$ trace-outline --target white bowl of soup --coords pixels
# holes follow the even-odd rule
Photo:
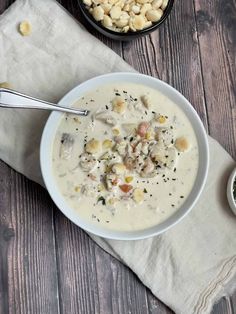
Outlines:
[[[106,238],[124,240],[142,239],[160,234],[176,224],[189,212],[196,203],[202,192],[207,177],[209,158],[208,143],[206,133],[200,118],[190,103],[176,90],[165,82],[145,75],[133,73],[112,73],[93,78],[77,86],[63,97],[59,103],[64,106],[88,109],[90,113],[88,117],[83,117],[55,112],[51,114],[45,126],[41,141],[40,156],[41,169],[45,184],[54,202],[66,217],[88,232]]]

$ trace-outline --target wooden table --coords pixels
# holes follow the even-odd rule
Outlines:
[[[117,313],[164,314],[172,312],[158,300],[142,284],[132,272],[97,246],[83,231],[66,219],[54,205],[44,189],[20,175],[1,161],[0,169],[0,314],[12,313],[53,314],[59,313],[72,314],[99,313],[104,314]],[[170,17],[159,30],[144,38],[128,43],[114,42],[95,32],[95,35],[120,55],[138,71],[160,78],[174,86],[187,97],[196,109],[210,134],[221,143],[232,156],[236,159],[236,4],[235,0],[198,0],[188,1],[177,1]],[[224,298],[215,306],[212,313],[236,313],[236,294],[230,298]],[[68,9],[76,18],[81,19],[76,0],[61,0],[62,5]],[[0,0],[0,12],[4,11],[13,1]]]

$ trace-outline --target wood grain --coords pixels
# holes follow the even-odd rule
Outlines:
[[[52,203],[48,196],[47,192],[17,173],[1,162],[0,171],[1,184],[0,187],[0,265],[0,313],[58,313],[58,305],[57,270],[55,267],[55,256],[54,235],[52,215]]]
[[[11,313],[35,314],[78,313],[151,314],[169,314],[173,312],[155,298],[149,290],[140,283],[135,274],[100,248],[80,229],[63,216],[52,203],[47,194],[42,188],[26,179],[0,161],[0,314]],[[146,37],[130,43],[114,42],[88,28],[90,31],[139,71],[159,78],[170,83],[185,95],[197,110],[209,132],[222,143],[231,154],[236,158],[236,150],[235,61],[236,52],[235,7],[235,0],[219,1],[197,0],[193,1],[178,1],[166,23],[157,31]],[[236,313],[236,294],[230,298],[225,298],[215,305],[212,314],[228,314]],[[77,1],[69,0],[60,0],[61,4],[74,16],[87,26],[79,11]],[[0,0],[0,14],[14,1]]]
[[[236,157],[236,92],[236,5],[236,1],[215,1],[195,0],[196,13],[196,17],[198,32],[198,37],[201,55],[201,62],[202,68],[205,99],[207,106],[207,112],[209,119],[209,128],[210,134],[220,142],[229,152],[235,159]]]

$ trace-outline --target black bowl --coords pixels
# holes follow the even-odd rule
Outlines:
[[[135,32],[129,31],[126,33],[122,33],[110,30],[104,27],[101,23],[96,21],[86,8],[86,7],[82,1],[83,0],[78,0],[79,7],[87,21],[98,31],[104,35],[112,39],[116,40],[125,41],[129,41],[146,35],[150,33],[160,27],[160,26],[166,19],[170,13],[172,9],[174,2],[174,0],[169,0],[168,4],[161,19],[157,22],[155,23],[151,26],[143,30],[137,31]]]

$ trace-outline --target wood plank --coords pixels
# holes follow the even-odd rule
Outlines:
[[[210,134],[220,142],[236,160],[236,94],[235,90],[236,82],[236,26],[236,0],[226,1],[217,1],[195,0],[198,35],[200,47],[202,68],[204,76],[203,78],[206,102],[207,104],[207,111],[209,118],[209,126]]]
[[[57,286],[57,272],[55,266],[55,255],[54,238],[52,214],[52,203],[46,191],[34,183],[26,179],[21,175],[12,170],[2,162],[0,162],[0,223],[0,247],[1,251],[0,258],[0,313],[58,313]]]

